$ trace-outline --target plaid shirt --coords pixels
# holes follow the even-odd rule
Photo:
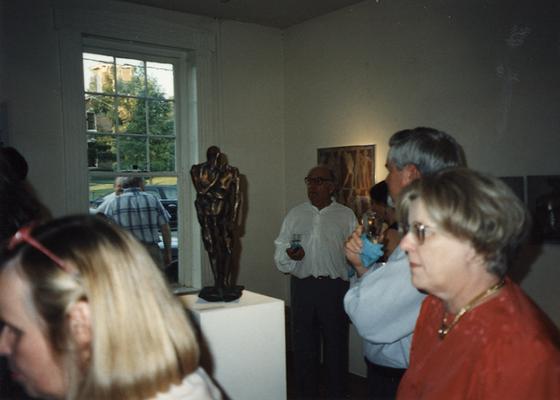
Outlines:
[[[114,220],[117,224],[126,229],[141,241],[145,243],[156,244],[159,242],[159,232],[160,226],[169,223],[170,216],[163,206],[160,200],[152,194],[141,191],[139,188],[126,188],[124,192],[109,203],[105,212],[106,216]]]

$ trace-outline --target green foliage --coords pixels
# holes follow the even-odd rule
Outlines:
[[[116,166],[114,170],[129,170],[134,168],[150,171],[175,171],[175,148],[174,103],[165,99],[163,91],[156,80],[149,78],[145,81],[144,68],[134,67],[129,80],[118,79],[117,84],[117,97],[104,95],[86,95],[86,109],[95,113],[97,124],[97,132],[105,133],[109,135],[90,135],[88,142],[88,166],[106,169],[106,165],[100,166],[102,159],[116,161],[116,154],[119,153],[120,166]],[[111,72],[102,73],[102,91],[106,94],[114,93],[115,82]],[[89,85],[90,91],[95,91],[96,83],[93,78]],[[172,138],[161,138],[162,135],[172,135]],[[120,134],[129,134],[135,136],[121,136]],[[112,153],[112,158],[106,153]]]

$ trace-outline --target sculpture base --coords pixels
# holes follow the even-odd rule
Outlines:
[[[240,298],[244,289],[244,286],[236,286],[225,288],[218,288],[213,286],[211,287],[205,287],[199,292],[198,297],[210,302],[230,302],[236,300]]]

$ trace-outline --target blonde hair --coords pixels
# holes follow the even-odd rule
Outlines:
[[[46,334],[55,352],[64,360],[69,380],[68,399],[106,400],[129,399],[146,399],[168,390],[170,385],[180,383],[184,377],[197,368],[199,353],[194,331],[188,320],[187,311],[170,291],[162,275],[143,246],[127,232],[101,218],[92,216],[74,216],[58,219],[37,228],[32,232],[32,236],[63,261],[75,274],[64,271],[49,258],[34,248],[26,244],[18,246],[12,256],[24,279],[29,282],[33,305],[45,326]],[[67,320],[68,310],[79,300],[86,300],[90,306],[92,331],[91,358],[85,368],[81,368],[76,356]]]
[[[531,221],[524,205],[504,182],[494,177],[464,168],[450,168],[417,180],[402,191],[398,204],[398,218],[401,223],[407,224],[410,205],[413,200],[421,199],[428,213],[438,227],[456,237],[470,241],[476,251],[484,257],[488,271],[500,277],[504,276],[521,243],[525,240],[530,229]]]

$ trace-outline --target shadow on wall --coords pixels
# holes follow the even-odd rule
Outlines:
[[[512,265],[510,266],[508,274],[512,280],[519,284],[525,279],[531,270],[532,267],[542,253],[542,244],[538,243],[526,243],[520,250]]]
[[[231,281],[233,284],[237,284],[237,280],[239,276],[241,266],[240,265],[240,260],[242,252],[242,247],[241,238],[244,237],[246,230],[246,222],[248,210],[248,181],[246,175],[240,173],[239,177],[240,207],[239,207],[237,223],[234,228],[231,273]]]

